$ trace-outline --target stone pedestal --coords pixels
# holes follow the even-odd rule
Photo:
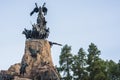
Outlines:
[[[9,74],[13,76],[14,78],[14,80],[59,80],[58,74],[57,71],[54,66],[52,60],[51,54],[51,50],[49,42],[47,40],[37,39],[28,39],[27,41],[26,39],[25,45],[25,49],[23,57],[21,61],[22,62],[11,66],[8,70],[7,72],[6,70],[6,74]],[[21,68],[23,64],[27,64],[28,66],[25,67],[25,71],[24,75],[20,74],[20,68]]]
[[[37,39],[39,40],[27,40],[25,44],[25,53],[22,59],[22,62],[20,63],[27,63],[28,65],[28,67],[26,67],[26,73],[29,74],[30,74],[31,70],[35,68],[41,67],[46,64],[54,65],[53,64],[51,55],[51,51],[49,43],[47,40],[41,40]],[[38,52],[34,54],[38,55],[36,57],[32,57],[31,54],[32,54],[29,49],[31,48],[33,50],[38,51]]]

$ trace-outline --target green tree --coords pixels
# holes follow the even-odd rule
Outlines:
[[[82,49],[84,48],[80,48],[78,54],[76,55],[74,55],[73,60],[72,68],[74,79],[75,80],[87,80],[87,74],[85,66],[86,66],[86,54],[84,50]]]
[[[117,76],[119,80],[120,80],[120,59],[117,65]]]
[[[59,61],[60,67],[57,67],[58,71],[60,74],[61,80],[120,80],[120,59],[118,63],[115,63],[115,62],[111,60],[109,61],[105,61],[99,57],[101,53],[100,51],[95,44],[91,43],[89,46],[88,50],[88,54],[86,54],[86,52],[82,49],[84,48],[80,48],[78,52],[78,53],[73,56],[71,53],[71,46],[66,45],[61,49],[61,53],[59,57]]]
[[[120,63],[119,61],[118,64],[116,63],[112,60],[108,61],[107,62],[107,71],[109,80],[120,80],[120,65],[119,67]]]
[[[103,67],[103,60],[102,62],[101,58],[99,58],[100,53],[100,49],[99,51],[97,47],[95,44],[91,43],[89,46],[88,50],[89,54],[87,55],[88,59],[87,57],[87,63],[88,65],[87,70],[89,73],[89,80],[107,80],[106,77],[105,72],[104,74],[105,70]]]
[[[118,71],[117,69],[118,75],[118,79],[120,80],[120,59],[117,65],[118,65]]]
[[[62,79],[67,80],[72,80],[71,71],[72,57],[71,50],[71,46],[66,45],[62,48],[61,53],[61,55],[59,57],[60,60],[59,61],[60,66],[59,70],[62,74],[63,72],[63,76]]]

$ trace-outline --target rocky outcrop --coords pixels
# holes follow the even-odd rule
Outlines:
[[[27,41],[26,39],[25,48],[25,49],[23,57],[21,61],[21,63],[17,63],[17,64],[11,66],[8,70],[7,72],[6,70],[4,74],[8,74],[14,77],[14,80],[59,80],[58,74],[57,71],[54,66],[52,61],[51,52],[50,45],[48,41],[47,40],[37,39],[28,39]]]

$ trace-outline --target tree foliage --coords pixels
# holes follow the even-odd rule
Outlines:
[[[59,62],[60,66],[58,67],[57,68],[59,72],[61,79],[62,80],[120,80],[120,59],[118,63],[116,63],[112,60],[106,60],[106,61],[101,58],[100,59],[101,52],[94,43],[91,43],[88,48],[88,52],[85,52],[83,48],[80,48],[78,52],[78,53],[73,55],[71,52],[71,46],[66,45],[61,49],[61,53],[59,57]]]
[[[73,56],[73,61],[72,68],[74,80],[79,80],[80,79],[85,80],[87,78],[87,74],[85,66],[86,66],[86,53],[83,48],[80,48],[78,54]]]
[[[63,79],[66,80],[71,80],[71,72],[70,74],[71,70],[72,58],[71,50],[71,46],[66,45],[62,48],[60,57],[58,58],[60,58],[59,62],[60,66],[59,70],[60,68],[60,72],[63,72],[63,76],[64,74]]]
[[[102,65],[102,61],[100,57],[99,58],[100,53],[100,49],[99,51],[97,47],[95,44],[91,43],[89,46],[88,51],[88,53],[87,58],[88,56],[87,63],[88,65],[87,70],[89,73],[89,80],[106,80],[106,79]]]

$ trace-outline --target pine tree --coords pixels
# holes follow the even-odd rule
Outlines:
[[[109,62],[108,60],[108,64],[107,67],[108,65],[108,70],[107,71],[109,80],[120,80],[120,68],[119,70],[120,66],[120,65],[119,61],[118,64],[116,63],[112,60],[110,60]]]
[[[89,46],[88,50],[89,54],[86,56],[88,56],[87,63],[88,65],[87,70],[89,73],[89,80],[106,80],[106,76],[105,75],[104,70],[102,70],[102,66],[100,65],[102,65],[102,61],[100,57],[99,59],[100,51],[101,50],[98,50],[97,46],[95,44],[91,43]]]
[[[72,80],[71,71],[72,57],[71,50],[71,46],[66,45],[62,48],[61,53],[60,57],[59,55],[60,61],[59,59],[60,68],[59,69],[62,74],[63,72],[63,78],[61,79],[68,80]]]
[[[120,59],[117,65],[118,65],[117,71],[118,77],[119,80],[120,80]]]
[[[74,80],[87,80],[87,73],[85,68],[86,64],[86,54],[84,50],[82,49],[84,48],[80,48],[78,54],[76,55],[74,55],[73,60],[72,68],[73,72]]]

